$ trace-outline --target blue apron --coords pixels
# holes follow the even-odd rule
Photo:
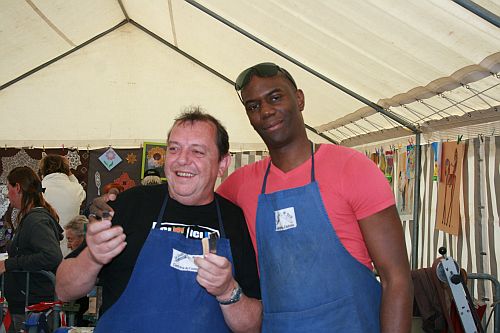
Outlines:
[[[267,168],[258,202],[256,222],[256,230],[262,299],[264,315],[262,332],[282,333],[325,332],[380,332],[379,315],[381,296],[381,286],[369,269],[351,256],[341,243],[327,215],[315,177],[314,168],[314,153],[312,151],[311,182],[304,186],[265,194],[271,161]]]
[[[94,332],[98,333],[127,332],[230,332],[216,298],[208,293],[196,280],[197,273],[193,268],[193,255],[202,256],[201,240],[187,239],[183,234],[160,230],[168,198],[168,194],[164,201],[155,226],[150,232],[142,248],[129,281],[126,288],[115,304],[110,307],[99,320]],[[220,237],[217,242],[217,255],[224,256],[232,263],[232,259],[229,241],[225,236],[221,215],[217,198],[215,198],[219,223]]]

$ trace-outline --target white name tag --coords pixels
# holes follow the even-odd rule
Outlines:
[[[297,223],[295,215],[294,208],[293,207],[289,207],[276,211],[275,212],[275,217],[276,231],[282,231],[293,228],[297,227]]]
[[[170,265],[172,268],[183,271],[197,272],[198,271],[198,267],[194,262],[194,258],[197,257],[204,257],[201,255],[192,255],[184,253],[175,249],[173,249],[171,262]]]

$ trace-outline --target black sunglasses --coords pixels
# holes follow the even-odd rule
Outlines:
[[[258,64],[247,69],[240,73],[235,82],[235,87],[236,91],[242,90],[248,83],[253,75],[255,74],[260,77],[272,77],[276,75],[280,72],[284,74],[287,79],[297,88],[297,86],[294,80],[290,74],[284,69],[273,63],[267,62]]]

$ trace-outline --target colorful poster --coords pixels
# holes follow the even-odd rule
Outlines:
[[[394,153],[391,149],[390,151],[386,151],[385,154],[386,164],[385,173],[384,173],[386,178],[389,182],[392,188],[393,183],[394,163],[394,158],[393,160],[394,154]]]
[[[414,192],[415,172],[414,146],[411,145],[405,148],[397,150],[397,157],[392,158],[397,160],[396,173],[397,177],[396,182],[396,204],[401,220],[406,221],[413,219]]]
[[[144,142],[143,147],[142,164],[141,177],[143,180],[145,171],[149,169],[154,169],[158,171],[162,179],[166,179],[165,177],[164,166],[166,154],[166,144],[162,143]]]
[[[436,229],[455,235],[459,235],[460,225],[460,220],[459,201],[461,188],[462,174],[462,168],[465,148],[464,144],[458,144],[455,142],[447,142],[442,144],[442,152],[441,177],[438,186],[438,203],[436,219]]]
[[[432,145],[434,159],[433,168],[433,181],[440,181],[440,169],[441,163],[442,143],[440,142],[434,142],[430,145]]]

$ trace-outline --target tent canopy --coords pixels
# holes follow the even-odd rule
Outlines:
[[[311,127],[310,138],[317,142],[333,141],[348,145],[355,145],[412,134],[411,129],[427,132],[468,123],[481,124],[500,120],[500,40],[499,25],[500,4],[498,0],[475,0],[487,19],[452,1],[410,0],[365,1],[233,0],[149,0],[28,0],[22,1],[0,0],[0,82],[1,146],[75,146],[79,147],[114,146],[138,146],[144,141],[163,142],[174,118],[187,106],[199,105],[222,121],[228,127],[232,149],[262,149],[263,143],[251,128],[231,82],[243,69],[259,62],[272,61],[289,70],[306,96],[305,123]]]

